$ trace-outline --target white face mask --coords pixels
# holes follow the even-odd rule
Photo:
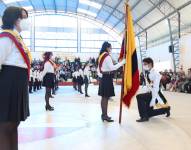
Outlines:
[[[20,27],[22,31],[26,31],[30,30],[30,26],[31,27],[29,19],[28,18],[26,19],[22,19],[20,22]]]
[[[143,68],[145,71],[149,71],[150,69],[148,65],[144,65]]]

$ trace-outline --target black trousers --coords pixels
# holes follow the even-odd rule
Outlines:
[[[33,89],[33,91],[36,91],[38,86],[38,81],[39,80],[35,79]]]
[[[140,117],[143,118],[149,118],[155,116],[161,115],[166,113],[168,109],[169,108],[165,108],[155,109],[152,107],[150,107],[150,103],[152,98],[152,94],[150,93],[142,93],[144,94],[140,94],[136,96],[137,100],[138,108]]]
[[[87,83],[85,83],[85,94],[88,95],[88,88],[89,84]]]
[[[88,95],[88,91],[89,81],[87,76],[86,75],[84,79],[85,89],[85,95]]]
[[[29,81],[29,93],[32,93],[33,82],[31,81]]]
[[[167,102],[166,98],[164,96],[161,91],[160,89],[158,93],[164,104],[168,103]]]

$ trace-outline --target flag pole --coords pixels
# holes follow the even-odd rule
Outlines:
[[[122,120],[122,116],[123,102],[123,98],[124,84],[124,76],[125,64],[123,67],[122,80],[121,91],[120,104],[119,119],[119,123],[120,125]],[[126,24],[127,20],[127,12],[128,6],[126,1],[125,4],[125,13],[126,11],[125,18],[125,32],[124,36],[125,34],[124,41],[124,52],[123,59],[126,58],[126,46],[127,38],[126,40],[127,32],[127,22]]]
[[[121,124],[122,117],[122,113],[123,101],[123,96],[124,86],[123,81],[124,83],[124,74],[122,74],[122,82],[121,91],[120,104],[119,118],[119,124]],[[123,67],[123,73],[124,71],[124,65]]]

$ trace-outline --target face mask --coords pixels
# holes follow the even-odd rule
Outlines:
[[[22,19],[20,22],[20,27],[22,31],[26,31],[30,30],[30,26],[31,28],[29,19]]]
[[[144,65],[146,66],[143,66],[143,68],[145,71],[149,71],[150,70],[148,65]]]

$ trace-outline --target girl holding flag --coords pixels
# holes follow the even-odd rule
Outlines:
[[[108,101],[110,97],[115,96],[113,82],[113,72],[118,69],[126,63],[126,60],[124,59],[119,63],[115,65],[113,63],[111,55],[112,47],[110,43],[106,42],[104,42],[100,51],[99,57],[98,60],[98,75],[100,78],[99,88],[98,95],[102,97],[101,102],[102,115],[101,116],[102,121],[112,122],[115,121],[110,118],[107,113],[108,105]]]

